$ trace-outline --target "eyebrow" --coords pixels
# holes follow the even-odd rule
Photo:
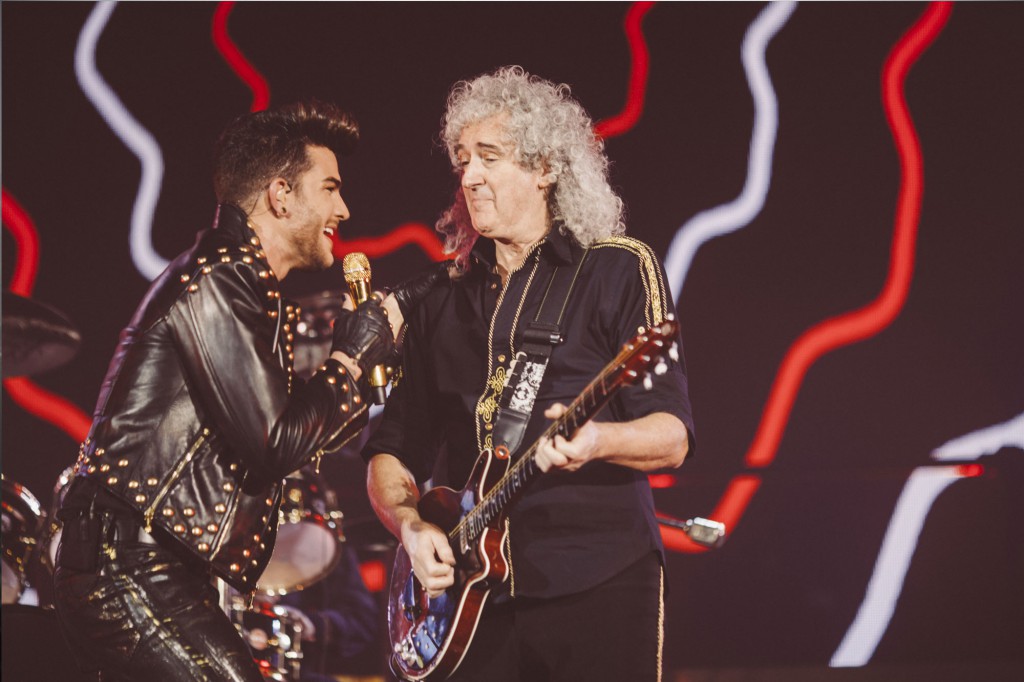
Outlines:
[[[340,188],[342,186],[342,182],[340,178],[329,176],[322,180],[322,182],[327,183],[332,183],[336,185]]]
[[[478,150],[491,151],[498,153],[504,153],[505,149],[498,144],[494,144],[485,142],[477,142],[475,146]],[[455,152],[457,153],[466,149],[465,145],[459,144],[455,148]]]

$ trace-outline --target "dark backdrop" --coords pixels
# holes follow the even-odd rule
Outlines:
[[[889,325],[820,356],[805,373],[772,464],[749,471],[745,459],[786,353],[803,332],[829,318],[871,304],[886,283],[901,175],[900,160],[883,110],[881,78],[886,55],[930,6],[923,3],[810,3],[799,6],[768,45],[767,65],[778,100],[778,130],[766,201],[746,227],[707,242],[697,252],[678,298],[700,453],[655,494],[660,513],[677,518],[712,514],[732,476],[749,472],[762,482],[722,549],[706,553],[670,552],[666,655],[667,669],[827,665],[860,606],[894,509],[912,471],[936,463],[931,453],[946,441],[1008,422],[1024,412],[1024,195],[1023,191],[1024,4],[980,2],[957,4],[943,30],[910,68],[905,95],[923,153],[924,192],[908,295]],[[231,38],[269,86],[271,105],[316,96],[350,108],[363,124],[361,148],[341,165],[351,217],[341,239],[381,237],[405,222],[432,224],[456,186],[436,133],[451,83],[512,62],[551,80],[566,82],[596,120],[614,117],[625,104],[632,57],[622,23],[631,5],[620,3],[241,3],[227,17]],[[91,3],[3,2],[3,187],[32,218],[40,238],[39,271],[32,297],[64,311],[82,333],[81,347],[73,361],[31,379],[89,414],[118,335],[148,283],[130,258],[128,232],[141,164],[98,113],[76,80],[73,55]],[[629,231],[665,256],[678,229],[699,212],[733,200],[744,187],[755,108],[739,54],[745,33],[765,7],[748,3],[658,3],[645,15],[641,29],[651,60],[642,113],[635,125],[606,141],[614,185],[627,203]],[[1021,423],[1019,419],[980,447],[962,449],[955,460],[982,464],[937,496],[920,534],[893,535],[912,558],[893,617],[872,658],[873,666],[1018,662],[1024,634]],[[165,169],[152,225],[152,245],[165,259],[175,256],[211,221],[210,150],[222,125],[250,108],[253,94],[228,66],[210,36],[216,3],[127,3],[115,7],[94,55],[99,73],[161,150]],[[4,391],[2,471],[49,505],[55,479],[76,457],[77,444],[66,432],[23,411]],[[370,526],[360,463],[350,453],[326,466],[346,514],[361,529]],[[393,283],[429,262],[422,248],[407,245],[373,259],[374,284]],[[328,274],[290,277],[286,287],[295,296],[343,286],[338,264]],[[8,229],[2,234],[4,286],[9,286],[18,251]]]

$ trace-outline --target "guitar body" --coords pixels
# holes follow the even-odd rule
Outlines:
[[[505,541],[504,514],[500,516],[473,541],[464,543],[452,542],[452,549],[456,556],[455,581],[440,597],[429,598],[413,573],[410,558],[401,546],[397,548],[390,589],[388,619],[390,640],[393,645],[390,662],[393,673],[406,680],[443,680],[455,671],[472,641],[484,604],[491,590],[509,577],[509,568],[501,548]],[[418,508],[423,519],[450,534],[506,471],[508,462],[497,459],[489,450],[480,455],[465,488],[459,491],[443,487],[434,488],[421,498]]]

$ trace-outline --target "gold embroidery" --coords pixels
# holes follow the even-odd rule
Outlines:
[[[485,426],[493,423],[494,416],[498,407],[498,398],[505,384],[507,371],[505,367],[499,366],[491,377],[487,380],[484,396],[478,403],[476,411],[478,416]],[[486,438],[490,439],[490,433]]]
[[[660,324],[664,319],[668,311],[668,303],[659,263],[649,246],[634,238],[622,236],[606,238],[593,243],[592,248],[598,248],[610,246],[626,249],[638,257],[642,283],[646,294],[645,321],[648,326]]]
[[[657,682],[661,682],[663,673],[664,624],[664,567],[659,567],[660,574],[659,581],[659,589],[658,628],[657,638],[658,640],[657,665]]]
[[[488,334],[488,379],[477,404],[477,416],[481,417],[485,413],[489,415],[486,423],[490,425],[490,419],[497,407],[497,399],[504,384],[505,369],[501,367],[493,370],[493,342],[494,326],[503,302],[507,287],[513,276],[533,257],[533,266],[514,315],[512,328],[510,334],[510,349],[514,358],[515,351],[511,348],[517,322],[539,264],[539,248],[543,241],[534,245],[519,267],[509,273],[503,284],[490,322]],[[484,423],[481,418],[477,418],[475,422],[478,446],[481,451],[493,448],[493,441],[489,428],[486,435],[481,435]],[[499,372],[502,378],[501,382],[494,388]]]

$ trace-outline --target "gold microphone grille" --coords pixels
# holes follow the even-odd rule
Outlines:
[[[343,260],[343,271],[346,282],[351,283],[370,280],[371,275],[371,269],[368,259],[364,253],[360,252],[353,252],[346,255]]]

